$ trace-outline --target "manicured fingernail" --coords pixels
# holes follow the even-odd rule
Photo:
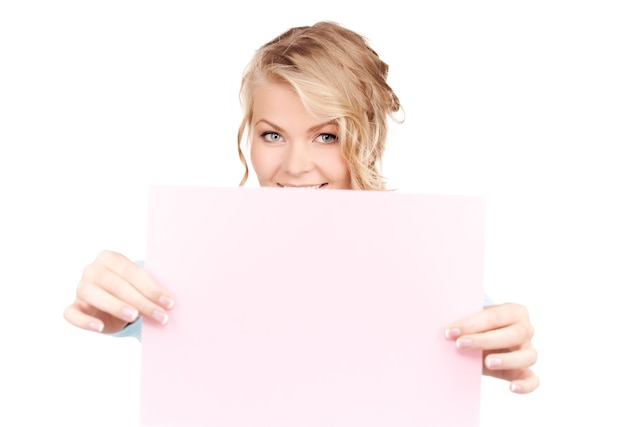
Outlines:
[[[172,308],[174,304],[174,300],[172,298],[162,295],[164,296],[160,296],[158,301],[160,305],[167,309],[171,309]]]
[[[472,340],[468,338],[460,338],[456,340],[456,344],[457,348],[461,349],[462,348],[468,348],[472,346]]]
[[[447,339],[454,339],[458,338],[461,334],[461,329],[459,328],[451,328],[445,330],[445,335]]]
[[[152,318],[157,322],[161,324],[165,324],[167,322],[168,318],[167,314],[166,314],[163,312],[156,310],[152,312]]]
[[[127,306],[122,308],[121,312],[124,319],[130,322],[134,322],[138,316],[138,312],[136,309]]]
[[[96,321],[90,321],[88,325],[89,328],[94,331],[98,332],[102,332],[104,327],[105,326],[101,323]]]
[[[493,368],[498,367],[502,365],[502,361],[500,358],[494,357],[487,357],[485,363],[488,368]]]
[[[515,383],[511,383],[510,388],[511,391],[517,393],[518,393],[522,391],[522,386],[519,384]]]

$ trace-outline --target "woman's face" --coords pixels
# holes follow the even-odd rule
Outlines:
[[[261,186],[276,187],[295,187],[343,189],[352,189],[351,180],[347,165],[341,154],[340,144],[337,138],[338,126],[334,121],[327,121],[313,115],[307,111],[297,95],[288,85],[277,83],[264,83],[256,89],[251,127],[251,161]]]

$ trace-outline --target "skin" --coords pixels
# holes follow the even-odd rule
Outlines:
[[[320,186],[325,189],[352,189],[351,180],[347,165],[343,158],[337,136],[338,130],[336,123],[313,116],[307,111],[294,91],[284,84],[266,83],[258,88],[256,92],[252,120],[251,157],[252,164],[261,186],[303,187]]]
[[[510,303],[485,307],[481,312],[450,324],[445,331],[445,337],[450,340],[456,340],[456,345],[459,351],[479,350],[483,352],[483,374],[508,381],[510,390],[515,393],[524,394],[534,391],[539,385],[539,379],[531,368],[537,360],[537,352],[531,342],[535,330],[530,323],[528,311],[523,305]]]
[[[252,124],[251,155],[252,164],[261,186],[303,187],[320,186],[324,189],[352,189],[348,166],[341,156],[340,145],[336,138],[338,129],[336,125],[313,115],[305,109],[295,92],[285,85],[266,82],[256,93]],[[167,323],[167,312],[175,304],[171,294],[138,266],[123,255],[112,251],[103,251],[84,270],[76,290],[76,300],[63,311],[66,320],[77,327],[98,332],[109,333],[117,332],[140,316],[162,324]],[[483,374],[508,381],[510,390],[522,394],[531,392],[539,386],[539,380],[531,368],[537,360],[537,352],[531,343],[534,331],[525,306],[508,303],[486,307],[482,311],[452,323],[445,329],[445,339],[456,341],[457,351],[483,351]]]

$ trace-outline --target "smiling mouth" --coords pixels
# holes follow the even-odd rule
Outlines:
[[[278,186],[282,188],[294,188],[313,189],[320,189],[325,187],[329,184],[327,183],[323,183],[323,184],[307,186],[299,185],[294,185],[282,184],[278,183]]]

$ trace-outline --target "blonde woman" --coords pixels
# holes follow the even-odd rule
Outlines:
[[[244,73],[240,93],[243,110],[243,119],[238,132],[238,150],[245,169],[241,185],[248,179],[248,167],[242,148],[242,143],[249,142],[251,163],[261,186],[321,189],[387,190],[379,166],[386,144],[388,118],[401,110],[399,99],[386,82],[388,67],[370,47],[366,38],[333,22],[320,22],[312,26],[292,28],[261,47],[254,55]],[[76,300],[63,312],[67,321],[78,327],[103,333],[140,338],[142,319],[165,324],[174,301],[167,289],[157,283],[138,265],[119,253],[104,250],[84,270],[76,291]],[[509,381],[511,392],[530,393],[540,384],[531,368],[538,355],[532,344],[533,329],[526,308],[516,304],[495,305],[485,296],[485,309],[471,316],[451,323],[444,333],[447,339],[455,340],[460,350],[483,350],[483,374]]]

